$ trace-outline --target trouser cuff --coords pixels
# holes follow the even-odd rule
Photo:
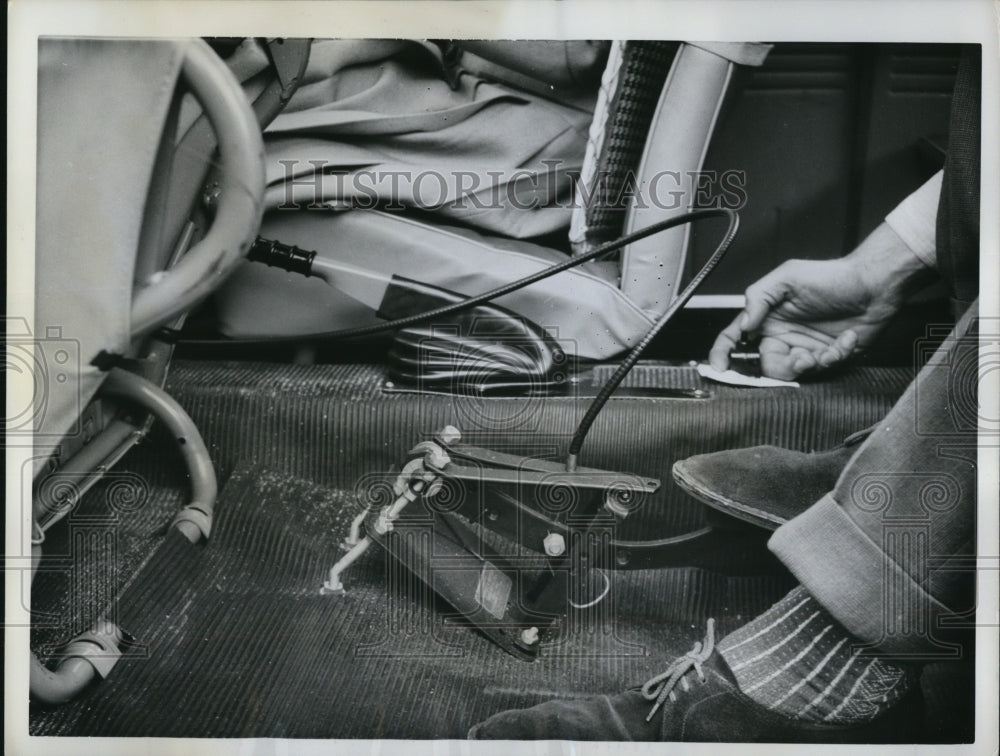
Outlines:
[[[939,636],[946,635],[936,628],[938,617],[952,613],[908,574],[855,523],[829,493],[814,505],[776,530],[767,546],[785,565],[813,597],[856,638],[886,654],[919,657],[931,654],[936,658],[961,654],[959,647],[945,641]]]

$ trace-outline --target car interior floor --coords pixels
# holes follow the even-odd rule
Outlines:
[[[537,661],[521,661],[492,643],[379,547],[371,548],[343,574],[345,593],[325,596],[320,589],[353,519],[362,511],[364,492],[391,478],[410,448],[447,424],[457,425],[470,443],[512,453],[557,458],[580,416],[581,403],[573,397],[484,397],[387,391],[383,369],[367,364],[303,365],[182,359],[173,363],[166,387],[197,423],[211,454],[221,488],[209,541],[194,545],[167,524],[188,496],[184,467],[172,440],[158,427],[88,492],[62,523],[48,531],[32,593],[32,645],[44,662],[99,617],[111,619],[128,635],[116,672],[62,707],[31,706],[32,735],[72,735],[330,738],[463,738],[471,725],[496,712],[558,697],[615,692],[649,679],[703,637],[707,618],[715,618],[720,637],[769,607],[796,583],[766,548],[767,532],[746,526],[712,532],[695,552],[673,558],[664,546],[662,565],[607,570],[608,596],[589,608],[569,608],[558,640],[544,645]],[[618,536],[628,541],[677,538],[705,528],[705,511],[672,482],[669,469],[675,460],[713,450],[769,443],[807,451],[825,449],[881,418],[912,377],[908,369],[863,367],[795,388],[753,389],[707,384],[692,367],[652,362],[639,364],[597,421],[583,454],[586,465],[659,478],[663,486],[647,505],[622,522]],[[930,663],[921,678],[928,709],[923,735],[900,733],[900,742],[954,742],[972,739],[974,678],[970,665]],[[702,387],[711,395],[704,399],[674,398],[657,390]]]

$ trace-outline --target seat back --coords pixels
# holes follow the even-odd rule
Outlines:
[[[735,65],[761,66],[770,49],[769,45],[745,43],[680,43],[632,41],[615,43],[610,54],[588,143],[582,180],[586,197],[597,200],[578,204],[571,221],[570,240],[577,253],[588,251],[600,244],[693,209],[698,205],[699,174]],[[618,256],[618,286],[629,301],[653,318],[662,314],[681,290],[691,231],[686,225],[631,243]]]
[[[768,48],[764,45],[713,45],[652,42],[615,43],[598,96],[597,115],[463,75],[453,89],[432,64],[432,53],[417,43],[332,40],[319,56],[302,95],[268,132],[268,212],[261,231],[265,237],[313,251],[321,258],[405,277],[465,295],[478,294],[564,259],[564,253],[528,240],[571,226],[571,240],[584,249],[688,210],[694,203],[695,181],[733,66],[760,64]],[[630,246],[613,261],[588,263],[508,295],[497,303],[568,340],[566,352],[587,359],[609,359],[634,346],[675,298],[687,251],[687,232],[681,228]],[[373,323],[376,314],[322,283],[247,262],[216,298],[220,331],[231,338],[301,335]],[[674,206],[645,202],[660,173],[679,170],[684,179],[668,195]],[[569,208],[573,166],[582,166],[581,187],[595,200]],[[536,193],[518,197],[541,201],[523,208],[490,199],[517,191],[518,182]],[[418,196],[428,190],[443,203],[428,208]],[[386,211],[415,207],[425,211],[418,215]],[[590,137],[585,148],[579,133],[590,122]],[[475,184],[487,172],[493,184]],[[480,188],[471,193],[463,180]]]
[[[174,325],[228,275],[258,231],[263,203],[263,152],[258,117],[270,119],[295,88],[295,70],[285,65],[285,78],[271,71],[272,62],[261,43],[247,39],[226,63],[203,41],[42,39],[39,51],[38,193],[35,328],[45,383],[37,393],[34,417],[35,518],[46,527],[65,512],[147,430],[150,418],[125,411],[116,400],[98,396],[107,371],[111,365],[126,365],[161,385],[173,348],[154,333],[162,325]],[[297,49],[300,76],[309,43]]]
[[[103,371],[93,362],[98,354],[124,354],[132,345],[131,315],[135,264],[143,220],[143,200],[154,180],[153,171],[161,135],[184,61],[184,43],[175,41],[42,38],[39,43],[37,204],[35,267],[35,336],[40,346],[40,361],[53,374],[35,398],[36,473],[62,440],[77,440],[86,430],[81,424],[84,410],[103,381]]]

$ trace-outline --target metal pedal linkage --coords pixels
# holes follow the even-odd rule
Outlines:
[[[658,490],[660,481],[634,475],[581,467],[569,472],[562,463],[517,456],[463,444],[458,430],[448,425],[432,441],[419,442],[394,484],[394,502],[355,518],[346,546],[351,550],[332,568],[322,593],[343,593],[340,576],[375,541],[455,608],[465,620],[513,655],[530,660],[538,655],[541,642],[553,637],[570,607],[586,607],[604,598],[608,584],[594,579],[614,540],[615,524],[640,505],[644,497]],[[523,547],[514,555],[502,555],[485,543],[484,531],[492,531]],[[359,538],[362,524],[367,535]]]
[[[564,463],[520,457],[461,444],[460,432],[450,426],[411,452],[422,456],[397,483],[394,502],[363,519],[367,534],[333,567],[325,591],[343,591],[339,576],[374,540],[494,641],[521,658],[535,658],[542,635],[553,628],[569,607],[586,608],[601,600],[601,595],[588,596],[592,563],[596,560],[607,564],[606,546],[614,547],[613,525],[660,485],[657,480],[578,466],[578,453],[597,416],[644,351],[721,260],[738,230],[739,216],[729,208],[709,208],[672,217],[572,259],[480,295],[373,326],[341,330],[312,337],[356,337],[383,330],[405,328],[474,307],[630,243],[675,226],[709,218],[727,217],[728,227],[717,248],[597,392],[570,441]],[[487,548],[482,530],[494,531],[530,550],[544,552],[545,566],[538,577],[523,580],[525,571],[516,558],[506,558]],[[302,267],[294,249],[264,241],[262,253],[250,257],[289,269],[303,267],[312,273],[317,256],[307,254]],[[708,528],[679,539],[662,539],[654,548],[670,546],[675,556],[700,543]],[[355,271],[363,281],[362,291],[381,301],[393,280],[374,280],[364,271]],[[443,481],[451,482],[458,490],[452,506],[434,506],[434,495],[445,489]],[[418,497],[428,501],[424,513],[407,516]],[[636,553],[650,550],[642,543],[629,546]],[[293,257],[291,268],[279,258]]]
[[[394,483],[393,492],[396,497],[393,503],[382,508],[378,513],[378,519],[374,527],[375,532],[383,535],[393,528],[393,524],[403,509],[427,490],[429,485],[434,483],[438,476],[434,469],[435,465],[447,464],[447,456],[441,449],[426,449],[426,457],[413,459],[406,464]],[[339,576],[371,546],[372,539],[370,535],[359,538],[360,527],[369,513],[364,512],[352,522],[350,533],[343,544],[349,551],[331,568],[328,578],[320,589],[321,594],[341,594],[346,592]]]

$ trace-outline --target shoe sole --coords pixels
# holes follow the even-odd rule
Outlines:
[[[788,521],[774,514],[728,498],[716,495],[687,473],[683,465],[683,461],[677,461],[672,468],[673,478],[680,488],[697,500],[715,510],[752,525],[773,531]]]

